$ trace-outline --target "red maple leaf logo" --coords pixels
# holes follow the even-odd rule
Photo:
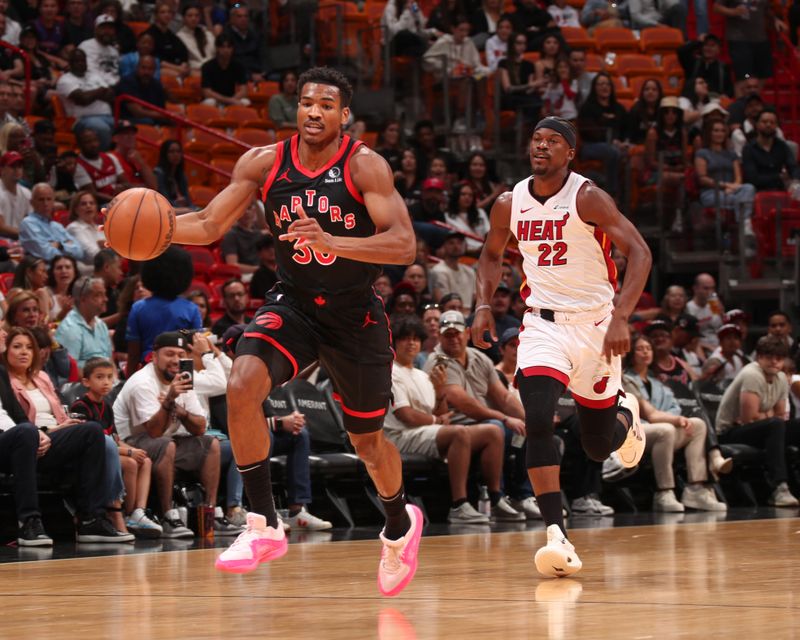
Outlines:
[[[314,300],[315,304],[319,306],[323,306],[327,304],[327,300],[321,295],[318,295]]]
[[[283,319],[277,314],[273,312],[266,312],[255,319],[256,324],[270,330],[278,330],[283,324]]]
[[[605,392],[607,388],[610,377],[608,376],[604,376],[598,381],[593,385],[593,391],[597,394],[601,394]]]

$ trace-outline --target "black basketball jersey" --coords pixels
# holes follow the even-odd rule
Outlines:
[[[262,194],[267,222],[275,238],[277,269],[279,279],[295,293],[314,299],[322,296],[371,292],[372,284],[381,271],[380,266],[351,260],[315,251],[308,247],[295,249],[296,242],[280,241],[279,237],[298,216],[296,210],[300,204],[308,216],[318,220],[323,230],[335,236],[367,237],[375,234],[376,228],[367,211],[362,194],[357,191],[351,179],[349,163],[353,154],[362,143],[344,135],[337,152],[325,166],[315,171],[303,167],[298,154],[299,136],[295,135],[278,144],[274,165],[264,185]]]

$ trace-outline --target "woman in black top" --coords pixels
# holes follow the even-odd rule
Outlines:
[[[382,128],[379,134],[375,151],[385,159],[389,164],[393,172],[399,172],[402,149],[400,145],[401,131],[399,121],[393,119],[387,121]]]
[[[526,121],[531,122],[538,120],[542,104],[539,92],[543,85],[536,81],[534,65],[529,61],[522,58],[522,54],[526,51],[527,39],[524,34],[515,34],[511,39],[507,57],[499,62],[498,69],[501,75],[501,110],[521,110]]]
[[[684,181],[688,157],[687,152],[688,148],[687,133],[683,126],[682,112],[677,97],[669,96],[662,99],[658,111],[656,124],[647,134],[645,145],[645,160],[646,168],[644,176],[646,184],[654,184],[661,183],[662,187],[671,188],[676,187]]]
[[[580,110],[578,116],[578,128],[581,140],[580,157],[585,160],[602,160],[605,168],[605,182],[604,187],[613,197],[619,193],[619,181],[620,163],[627,154],[629,145],[625,141],[627,122],[627,113],[623,106],[617,101],[611,76],[604,72],[599,72],[592,82],[590,92]]]
[[[166,140],[160,147],[158,165],[154,171],[158,181],[158,191],[167,198],[172,206],[181,211],[192,210],[193,206],[188,190],[188,182],[184,170],[184,161],[182,147],[178,140]]]
[[[644,144],[648,131],[656,124],[658,108],[663,96],[663,89],[661,83],[655,79],[648,79],[642,85],[638,99],[629,112],[628,127],[628,138],[630,143],[636,145]]]

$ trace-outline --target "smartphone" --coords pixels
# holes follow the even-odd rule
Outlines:
[[[447,366],[449,362],[453,361],[453,358],[442,354],[437,354],[434,358],[434,366],[442,365]]]
[[[188,374],[188,378],[193,385],[193,374],[194,364],[192,359],[180,359],[179,364],[179,375],[186,377]]]

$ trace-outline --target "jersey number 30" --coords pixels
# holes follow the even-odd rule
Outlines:
[[[567,259],[564,257],[568,247],[567,243],[563,242],[557,242],[552,245],[548,244],[540,244],[538,248],[540,252],[537,265],[546,267],[551,266],[559,266],[567,264]]]
[[[335,262],[337,255],[316,251],[317,250],[312,251],[307,245],[298,249],[296,248],[295,252],[292,256],[293,260],[299,264],[304,265],[308,265],[314,260],[322,266],[328,266]]]

